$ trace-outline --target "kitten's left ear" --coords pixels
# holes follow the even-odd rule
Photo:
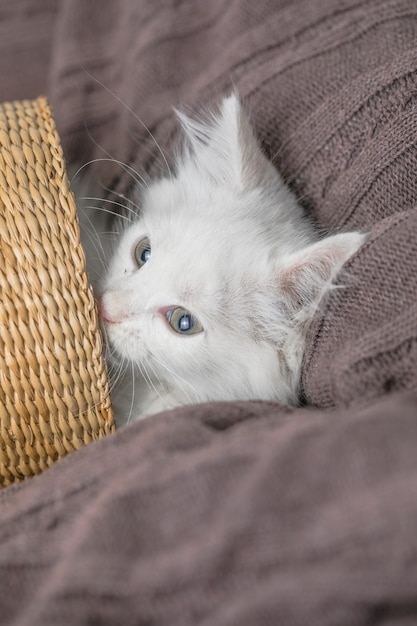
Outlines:
[[[256,139],[249,121],[236,94],[232,94],[222,100],[218,114],[214,115],[211,123],[205,124],[192,120],[181,114],[179,115],[183,128],[192,148],[194,158],[199,168],[217,182],[231,184],[241,189],[249,189],[266,184],[269,178],[277,175],[276,170],[264,155]]]
[[[332,285],[334,280],[344,264],[359,248],[366,241],[366,235],[354,232],[330,236],[306,247],[290,256],[284,266],[279,269],[278,276],[278,286],[290,309],[294,312],[310,305],[316,306],[323,295]]]

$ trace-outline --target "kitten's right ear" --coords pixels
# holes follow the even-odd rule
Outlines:
[[[294,312],[303,308],[317,305],[323,294],[331,288],[336,277],[344,264],[359,248],[366,241],[366,235],[356,232],[333,235],[314,243],[291,255],[279,270],[278,275],[278,286],[290,310]]]

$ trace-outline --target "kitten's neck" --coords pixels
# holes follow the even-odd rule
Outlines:
[[[168,392],[162,388],[155,391],[146,386],[142,391],[138,404],[135,419],[141,419],[160,412],[171,409],[184,404],[173,392]]]
[[[136,376],[134,382],[131,376],[125,376],[123,381],[115,386],[112,391],[112,403],[116,420],[116,425],[120,427],[160,412],[171,409],[184,404],[184,399],[179,397],[174,393],[161,384],[155,383],[150,386],[141,376]]]

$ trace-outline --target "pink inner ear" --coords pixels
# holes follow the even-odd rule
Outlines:
[[[290,257],[286,266],[279,271],[278,279],[280,288],[288,299],[290,306],[297,308],[317,302],[323,294],[331,285],[343,265],[357,250],[364,241],[365,237],[358,233],[346,233],[325,238],[325,239],[308,246]]]
[[[315,300],[314,295],[319,291],[319,284],[322,286],[326,282],[319,278],[319,274],[315,275],[314,271],[314,267],[307,262],[300,261],[284,270],[279,274],[279,286],[286,298],[288,305],[294,309],[299,309]]]

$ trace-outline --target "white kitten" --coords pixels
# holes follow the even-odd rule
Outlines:
[[[320,239],[275,168],[263,155],[237,97],[231,96],[223,100],[218,114],[208,123],[199,123],[179,114],[188,146],[177,160],[176,175],[153,182],[139,194],[140,215],[130,222],[118,241],[116,250],[102,281],[99,308],[112,359],[128,365],[124,379],[113,392],[116,421],[120,425],[173,406],[211,400],[260,399],[296,404],[299,398],[300,373],[307,328],[325,291],[332,287],[332,282],[344,263],[363,244],[364,236],[358,233],[344,233]]]

